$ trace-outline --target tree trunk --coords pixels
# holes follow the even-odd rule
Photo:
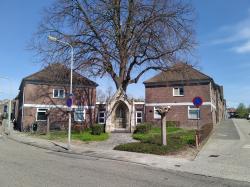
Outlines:
[[[162,145],[167,145],[167,138],[166,123],[166,116],[164,113],[161,117],[161,131]]]

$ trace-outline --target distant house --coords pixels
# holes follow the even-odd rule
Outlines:
[[[236,109],[234,108],[227,108],[228,117],[231,118],[237,117],[236,116]]]
[[[16,99],[15,111],[17,122],[17,129],[24,131],[29,131],[33,124],[36,123],[40,131],[43,131],[49,121],[51,129],[63,129],[67,128],[68,120],[66,101],[69,96],[70,80],[70,70],[66,66],[59,64],[52,64],[42,70],[23,79],[19,88],[19,93]],[[96,100],[96,88],[98,85],[94,82],[83,76],[75,72],[73,73],[73,107],[74,111],[72,115],[73,119],[73,124],[79,124],[86,125],[90,123],[94,123],[94,111]]]
[[[181,63],[176,65],[168,70],[159,74],[144,82],[145,86],[145,120],[153,122],[160,122],[160,117],[156,110],[156,106],[171,106],[171,109],[167,116],[167,120],[174,122],[178,125],[182,127],[189,128],[196,128],[197,124],[197,120],[199,119],[199,126],[207,124],[215,124],[219,122],[224,118],[225,114],[225,106],[226,106],[223,94],[223,87],[216,84],[212,78],[206,75],[187,64]],[[192,102],[193,98],[199,95],[203,100],[203,105],[199,108],[195,107]]]

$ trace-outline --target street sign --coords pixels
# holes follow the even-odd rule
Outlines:
[[[71,107],[73,103],[72,98],[68,98],[66,102],[67,106],[70,107]]]
[[[201,97],[198,96],[193,98],[193,102],[194,106],[196,106],[198,109],[203,103],[203,101]]]

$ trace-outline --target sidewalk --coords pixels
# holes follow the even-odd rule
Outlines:
[[[182,158],[175,158],[172,156],[161,156],[149,154],[136,153],[130,152],[120,151],[109,149],[104,149],[99,146],[93,147],[95,146],[89,146],[88,144],[79,146],[75,145],[71,145],[71,150],[67,150],[67,144],[61,142],[51,141],[35,138],[29,137],[23,133],[17,132],[13,132],[8,138],[18,142],[37,147],[53,151],[87,156],[114,160],[139,164],[164,169],[175,169],[188,162],[192,162],[190,160]]]

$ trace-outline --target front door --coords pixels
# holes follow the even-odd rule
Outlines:
[[[121,103],[117,108],[116,111],[116,128],[126,128],[127,119],[126,118],[127,114],[126,105]]]

